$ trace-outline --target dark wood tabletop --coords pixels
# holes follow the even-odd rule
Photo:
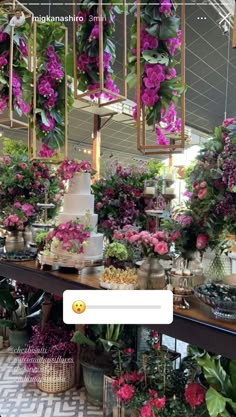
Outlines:
[[[210,307],[204,304],[193,296],[190,302],[191,309],[187,310],[175,310],[173,323],[169,325],[152,325],[151,327],[156,329],[160,332],[195,345],[206,349],[211,352],[217,353],[227,357],[236,359],[236,321],[224,321],[216,319],[213,314]],[[99,276],[101,275],[102,267],[92,268],[85,268],[79,276],[77,273],[71,273],[48,270],[49,271],[41,270],[35,261],[20,262],[10,262],[0,261],[0,276],[18,281],[57,295],[62,295],[65,290],[72,289],[72,290],[101,289],[99,285]]]

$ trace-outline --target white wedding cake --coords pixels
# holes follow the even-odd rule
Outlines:
[[[87,227],[91,228],[90,236],[83,247],[83,253],[71,253],[61,248],[61,244],[53,241],[51,245],[51,252],[59,257],[66,257],[70,256],[71,259],[94,261],[99,260],[103,258],[103,234],[97,232],[97,227],[98,215],[94,213],[94,195],[91,194],[91,178],[90,173],[75,173],[74,177],[69,180],[68,190],[64,197],[63,211],[58,215],[58,223],[63,224],[73,220],[75,220]]]

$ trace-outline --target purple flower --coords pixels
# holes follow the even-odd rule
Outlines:
[[[77,66],[80,71],[83,72],[87,71],[87,65],[88,65],[90,61],[88,55],[85,53],[84,53],[80,55],[77,61]]]
[[[0,43],[4,42],[8,39],[9,35],[8,34],[4,32],[0,32]]]
[[[81,11],[77,14],[76,19],[76,21],[78,25],[79,25],[83,24],[86,20],[88,15],[88,12],[86,11]]]
[[[44,79],[40,77],[38,84],[38,91],[40,95],[45,96],[45,97],[50,96],[54,94],[54,91],[51,84],[48,79]]]
[[[55,56],[55,47],[53,45],[49,45],[47,49],[46,55],[48,55],[46,56],[50,58],[54,56]]]
[[[40,127],[43,132],[48,132],[54,129],[55,125],[55,120],[51,117],[49,113],[46,114],[46,115],[48,123],[48,125],[47,125],[42,122],[40,123]]]
[[[167,145],[169,144],[169,140],[165,135],[161,129],[157,124],[156,126],[156,130],[155,128],[156,136],[156,143],[159,145]]]
[[[161,5],[159,9],[160,13],[164,13],[165,15],[169,15],[171,12],[172,8],[172,4],[170,0],[161,0]]]
[[[46,145],[43,142],[40,147],[39,154],[40,157],[45,158],[49,158],[53,156],[55,152]]]
[[[146,88],[143,93],[141,97],[142,101],[144,105],[150,107],[154,106],[154,105],[159,99],[159,97],[157,93],[158,89],[153,89],[153,90]]]
[[[183,194],[183,196],[189,199],[191,199],[191,198],[193,194],[193,193],[189,191],[185,191]]]
[[[90,35],[89,40],[98,39],[99,37],[99,24],[97,23],[96,22],[92,30]]]
[[[28,115],[31,110],[31,104],[26,104],[24,100],[20,98],[17,101],[17,103],[23,114]]]
[[[23,56],[27,58],[28,56],[28,49],[24,39],[22,38],[20,38],[19,45],[20,50]]]
[[[57,103],[58,93],[54,91],[53,92],[47,99],[44,104],[44,107],[47,108],[51,109],[55,107],[56,101]]]
[[[6,58],[5,54],[4,54],[0,56],[0,67],[3,67],[7,65],[8,64],[8,60]]]
[[[53,61],[49,61],[46,65],[46,69],[50,75],[51,78],[54,79],[58,80],[63,78],[64,76],[64,72],[62,69],[62,68],[61,64],[56,61],[52,60]]]

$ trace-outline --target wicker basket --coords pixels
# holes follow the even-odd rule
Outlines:
[[[63,362],[63,360],[58,360],[58,362],[54,362],[50,359],[46,359],[39,363],[39,375],[38,379],[37,386],[41,391],[48,393],[58,393],[63,392],[73,387],[75,383],[75,364],[73,359],[68,359]]]

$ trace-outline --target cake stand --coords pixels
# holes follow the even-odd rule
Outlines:
[[[91,267],[95,267],[102,266],[103,264],[103,260],[101,256],[91,257],[88,259],[83,259],[81,256],[81,259],[76,258],[74,254],[70,254],[62,256],[58,257],[60,256],[54,254],[50,252],[48,253],[44,253],[42,252],[38,254],[38,261],[41,266],[41,269],[44,269],[44,266],[50,266],[55,268],[56,269],[62,268],[75,269],[78,271],[78,274],[82,274],[81,273],[84,268]]]

